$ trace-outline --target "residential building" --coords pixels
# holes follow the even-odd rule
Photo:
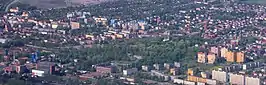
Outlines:
[[[210,48],[210,52],[218,55],[219,53],[219,48],[215,46],[214,46]]]
[[[194,76],[188,76],[187,79],[188,81],[197,82],[203,83],[207,83],[207,80],[205,78]]]
[[[72,29],[79,29],[80,27],[80,23],[78,22],[70,22],[71,28]]]
[[[210,53],[207,55],[208,61],[207,60],[208,64],[214,64],[216,60],[216,54],[212,53]]]
[[[184,83],[182,84],[187,85],[196,85],[196,82],[193,82],[184,80]]]
[[[179,73],[177,68],[171,68],[170,71],[171,74],[174,75],[178,75],[178,73]]]
[[[91,73],[84,74],[79,76],[79,78],[83,80],[87,80],[91,78],[99,78],[104,76],[106,75],[98,72],[89,72]]]
[[[163,67],[159,64],[154,64],[153,67],[157,70],[161,70],[162,68]]]
[[[114,73],[115,71],[115,67],[111,66],[106,67],[100,66],[96,66],[96,72],[103,73]]]
[[[132,68],[130,69],[123,70],[123,75],[127,76],[133,74],[139,70],[136,68]]]
[[[194,74],[194,73],[193,69],[188,69],[187,74],[188,75],[189,75],[193,76]]]
[[[33,77],[34,76],[43,77],[45,72],[40,70],[37,70],[33,69],[32,72]]]
[[[244,85],[245,83],[245,79],[244,75],[234,74],[233,73],[229,73],[230,78],[229,79],[231,84],[240,85]]]
[[[182,65],[178,62],[174,62],[174,66],[177,68],[180,68],[181,66]]]
[[[225,57],[227,62],[235,62],[235,59],[234,52],[230,51],[227,51]]]
[[[205,79],[207,80],[207,84],[210,85],[217,85],[218,84],[216,80],[210,79]]]
[[[164,63],[164,68],[168,70],[172,67],[172,65],[168,63]]]
[[[258,78],[249,77],[245,77],[245,85],[261,85],[261,80]]]
[[[222,82],[228,82],[229,78],[228,73],[223,71],[217,71],[213,70],[212,73],[212,79]]]
[[[151,70],[151,75],[161,77],[165,78],[164,79],[164,81],[169,81],[170,77],[160,72],[155,70]]]
[[[184,84],[184,80],[180,79],[174,79],[173,83],[174,82],[176,84]]]
[[[205,63],[206,61],[206,57],[205,53],[201,52],[198,52],[197,57],[198,58],[197,62],[201,63]]]
[[[245,56],[243,52],[237,52],[236,61],[237,63],[241,63],[245,62]]]
[[[151,69],[152,68],[146,65],[143,65],[142,68],[143,71],[150,71]]]
[[[222,48],[221,49],[221,53],[220,57],[226,57],[226,55],[228,51],[228,49],[224,47]]]

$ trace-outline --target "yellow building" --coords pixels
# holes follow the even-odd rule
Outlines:
[[[235,57],[234,52],[230,51],[229,50],[226,54],[226,58],[227,62],[235,62]]]
[[[188,76],[187,79],[188,81],[197,82],[203,83],[207,83],[207,79],[199,77],[193,76]]]
[[[72,29],[79,29],[80,27],[80,23],[76,22],[70,22],[71,28]]]
[[[216,55],[213,53],[209,53],[207,56],[208,60],[208,64],[212,64],[215,63],[216,59]]]
[[[171,68],[170,71],[171,74],[174,75],[178,75],[178,69],[176,68]]]
[[[197,52],[199,53],[196,55],[198,55],[198,59],[197,62],[201,63],[205,63],[206,61],[206,57],[205,53],[201,52]]]
[[[237,52],[236,61],[236,62],[241,63],[245,62],[245,56],[243,52]]]
[[[188,69],[187,74],[188,75],[189,75],[193,76],[194,74],[193,69]]]

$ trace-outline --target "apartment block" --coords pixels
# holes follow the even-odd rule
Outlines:
[[[245,85],[261,85],[261,82],[259,78],[247,77],[245,77]]]
[[[245,62],[245,56],[243,52],[237,52],[236,57],[236,62],[241,63]]]
[[[215,63],[216,59],[216,55],[214,53],[210,53],[207,55],[208,61],[207,60],[208,64],[212,64]]]
[[[222,82],[228,82],[229,77],[227,72],[221,71],[217,71],[213,70],[212,73],[212,79]]]
[[[230,83],[236,85],[245,85],[245,79],[244,75],[235,74],[231,73],[229,73],[230,79]]]
[[[214,53],[215,54],[219,54],[219,48],[214,46],[210,48],[210,52]]]
[[[221,47],[221,52],[220,57],[225,57],[227,52],[228,52],[228,49],[224,47],[222,49]]]
[[[198,55],[198,59],[197,62],[201,63],[205,63],[206,61],[206,57],[205,53],[201,52],[197,52],[199,53],[196,55]]]
[[[234,52],[230,51],[228,51],[227,50],[226,55],[225,57],[227,62],[235,62],[235,57]]]

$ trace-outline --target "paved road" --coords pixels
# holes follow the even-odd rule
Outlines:
[[[14,0],[6,6],[5,11],[6,12],[8,12],[10,7],[14,4],[18,2],[20,0]]]

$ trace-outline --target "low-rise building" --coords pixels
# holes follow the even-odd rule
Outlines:
[[[102,66],[96,66],[96,72],[103,73],[114,73],[115,71],[115,67],[111,66],[104,67]]]
[[[179,73],[177,68],[171,68],[170,71],[171,74],[174,75],[178,75],[178,73]]]
[[[80,27],[80,23],[78,22],[70,22],[71,28],[72,29],[79,29]]]
[[[169,81],[170,79],[170,77],[169,76],[164,74],[160,72],[155,70],[151,70],[151,75],[161,77],[165,78],[164,79],[164,81]]]
[[[150,71],[151,69],[152,68],[146,65],[143,65],[142,68],[143,71]]]
[[[125,76],[130,75],[138,71],[138,69],[136,68],[131,68],[133,69],[129,69],[123,70],[123,75],[127,75]]]
[[[161,70],[162,69],[162,65],[158,64],[153,64],[153,67],[157,70]]]
[[[33,69],[32,72],[33,77],[34,76],[43,77],[45,73],[45,71],[37,70]]]

